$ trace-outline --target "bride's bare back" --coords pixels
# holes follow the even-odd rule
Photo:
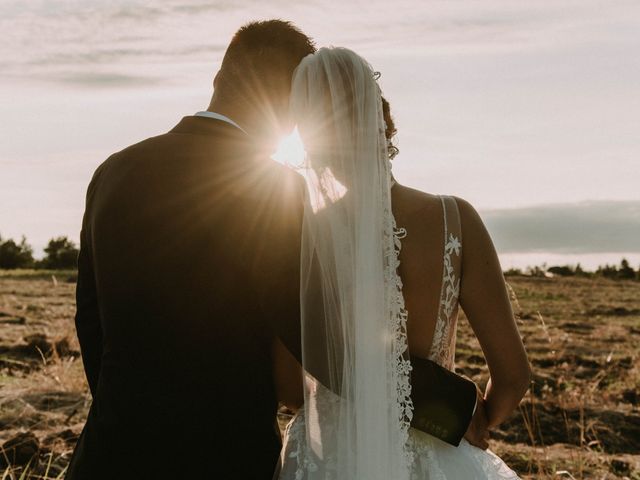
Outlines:
[[[440,305],[443,262],[443,246],[444,224],[443,207],[440,197],[399,185],[395,185],[392,191],[393,210],[397,226],[406,229],[407,235],[401,240],[402,244],[400,255],[400,275],[403,282],[403,292],[406,308],[409,314],[407,324],[409,349],[412,355],[429,359]]]
[[[460,220],[462,246],[461,253],[459,301],[482,347],[491,375],[486,394],[489,425],[497,425],[511,413],[521,398],[529,383],[529,366],[522,342],[516,326],[501,268],[494,248],[488,233],[475,209],[463,200],[455,199]],[[402,241],[400,273],[403,283],[403,293],[408,314],[408,341],[411,354],[424,358],[433,358],[432,345],[440,308],[444,260],[444,234],[445,224],[442,198],[397,184],[392,188],[392,204],[397,226],[406,229],[407,233]]]

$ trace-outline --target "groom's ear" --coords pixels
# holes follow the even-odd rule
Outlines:
[[[213,88],[215,89],[217,85],[220,72],[218,71],[215,76],[213,82]]]

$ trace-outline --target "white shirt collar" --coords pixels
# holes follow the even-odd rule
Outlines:
[[[235,122],[226,116],[224,115],[209,111],[200,111],[195,114],[195,116],[206,117],[218,120],[223,121],[232,125],[241,130],[245,133],[248,133]]]

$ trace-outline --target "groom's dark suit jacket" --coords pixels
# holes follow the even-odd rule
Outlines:
[[[278,335],[299,359],[299,264],[303,185],[301,177],[261,155],[244,132],[227,123],[204,117],[186,117],[169,133],[145,140],[109,157],[97,170],[89,186],[81,236],[77,298],[76,326],[93,402],[66,477],[71,480],[128,479],[270,479],[279,453],[280,441],[275,422],[277,406],[271,371],[271,348],[274,337]]]

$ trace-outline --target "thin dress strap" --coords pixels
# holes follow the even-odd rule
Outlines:
[[[441,195],[440,198],[442,202],[445,227],[445,244],[452,234],[461,244],[462,240],[462,231],[459,211],[457,203],[454,197]]]
[[[461,239],[461,223],[457,203],[453,197],[445,196],[440,196],[443,209],[444,231],[443,264],[443,271],[438,316],[431,351],[430,358],[437,363],[449,369],[453,369],[454,360],[460,278],[462,246]]]

